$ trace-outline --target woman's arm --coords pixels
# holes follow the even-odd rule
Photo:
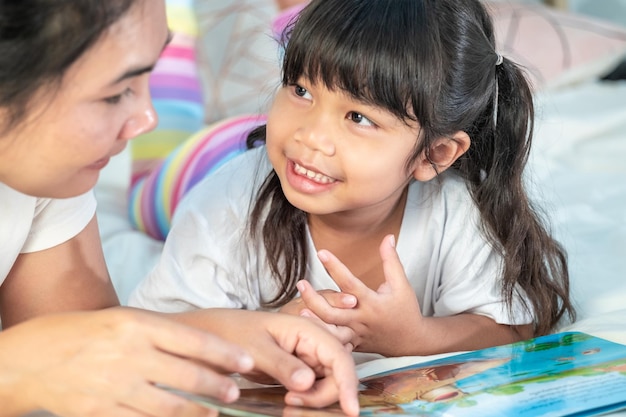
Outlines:
[[[223,401],[234,401],[240,394],[234,381],[219,372],[247,372],[253,365],[252,358],[236,345],[228,343],[213,335],[137,310],[117,307],[93,312],[77,312],[41,316],[13,326],[0,334],[0,417],[15,417],[38,410],[45,410],[57,415],[67,417],[146,415],[164,417],[205,417],[209,414],[206,408],[160,388],[159,384],[182,390],[215,397]]]
[[[96,217],[95,216],[80,233],[71,239],[59,245],[42,251],[22,254],[18,257],[6,279],[0,287],[0,312],[4,328],[42,314],[78,310],[94,310],[119,305],[118,300],[108,274],[102,249]]]

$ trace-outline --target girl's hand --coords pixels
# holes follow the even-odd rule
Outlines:
[[[354,336],[354,332],[349,327],[326,323],[314,314],[306,305],[301,297],[297,297],[292,300],[281,308],[278,312],[310,318],[326,328],[332,334],[345,346],[348,351],[352,351],[354,347],[352,343]],[[357,303],[357,299],[352,295],[331,290],[321,290],[316,293],[323,298],[331,306],[340,309],[348,309],[356,307]],[[299,288],[305,284],[298,283]]]
[[[302,314],[311,314],[332,325],[349,327],[355,333],[351,341],[355,351],[378,353],[387,356],[398,356],[415,354],[416,348],[415,343],[422,339],[424,323],[419,304],[395,249],[395,241],[393,235],[384,238],[380,246],[380,251],[386,281],[375,291],[370,289],[351,273],[349,269],[327,250],[318,251],[319,258],[342,292],[356,296],[357,306],[351,309],[337,308],[316,292],[307,281],[297,283],[302,299],[310,313],[303,309]]]
[[[253,359],[235,344],[228,343],[211,334],[164,319],[146,312],[122,308],[113,308],[94,312],[81,312],[44,316],[24,322],[0,333],[0,367],[2,374],[0,381],[0,415],[19,415],[41,409],[66,417],[109,416],[157,416],[166,417],[218,415],[215,411],[206,408],[160,388],[156,384],[214,397],[229,402],[238,399],[239,391],[234,381],[212,369],[224,369],[230,372],[247,372],[254,366]]]
[[[316,292],[324,298],[329,305],[336,308],[350,309],[356,307],[357,303],[357,299],[353,295],[342,292],[338,292],[333,290],[320,290]],[[279,309],[280,312],[299,316],[303,310],[308,308],[301,297],[296,297]]]

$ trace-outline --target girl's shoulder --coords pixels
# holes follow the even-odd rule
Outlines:
[[[190,210],[203,212],[210,215],[227,210],[236,213],[247,214],[253,198],[272,168],[263,145],[249,150],[235,157],[198,182],[183,198],[175,213],[175,217]]]
[[[444,204],[454,202],[458,204],[466,204],[473,205],[473,200],[465,180],[455,172],[448,169],[431,180],[426,182],[414,181],[409,185],[409,201],[413,201],[417,204],[425,204],[430,201],[433,204]]]

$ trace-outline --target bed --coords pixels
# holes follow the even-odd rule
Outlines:
[[[610,51],[601,56],[585,57],[584,65],[576,61],[577,36],[566,42],[567,51],[551,49],[549,56],[569,56],[569,67],[557,69],[523,56],[536,84],[536,133],[528,171],[528,180],[533,198],[549,215],[553,232],[568,252],[573,298],[578,311],[576,323],[564,323],[560,330],[578,330],[626,344],[626,162],[626,81],[620,73],[613,73],[614,80],[601,80],[626,58],[626,29],[610,26],[608,32],[603,22],[592,21],[603,29],[595,34],[595,42],[611,43]],[[107,263],[115,286],[123,304],[136,284],[155,264],[162,246],[161,241],[133,228],[127,216],[128,194],[133,159],[132,150],[128,149],[113,159],[103,172],[96,188],[99,224]],[[506,17],[500,17],[501,34],[510,44],[499,46],[503,54],[510,57],[523,50],[524,33],[517,20],[520,39],[511,40],[511,23],[505,24]],[[585,44],[583,50],[599,50],[592,44]],[[551,21],[569,18],[558,13]],[[198,37],[202,37],[203,23],[199,22]],[[265,4],[262,11],[267,16],[271,9]],[[270,55],[265,62],[270,62],[276,56]],[[519,6],[507,1],[507,7]],[[538,49],[531,42],[529,50]],[[210,117],[204,113],[206,124]],[[209,19],[200,13],[199,18]]]

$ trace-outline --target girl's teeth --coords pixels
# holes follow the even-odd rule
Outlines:
[[[301,175],[303,175],[310,179],[314,180],[316,182],[325,184],[334,182],[335,180],[331,178],[320,173],[315,172],[307,169],[297,164],[294,164],[295,172]]]

